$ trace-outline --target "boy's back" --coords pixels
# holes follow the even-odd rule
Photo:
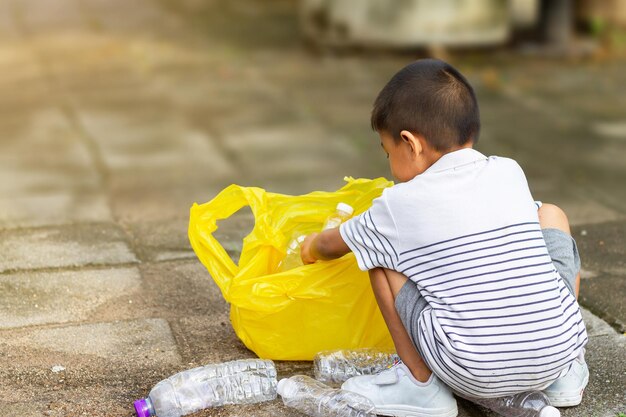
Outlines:
[[[414,330],[424,359],[432,370],[451,387],[468,395],[483,397],[508,395],[526,389],[541,389],[553,382],[577,355],[586,341],[586,333],[576,301],[557,272],[547,251],[539,223],[536,206],[530,194],[524,174],[517,163],[507,158],[487,157],[472,149],[468,148],[446,154],[423,173],[412,180],[389,188],[366,214],[342,226],[342,236],[355,253],[362,270],[383,267],[400,272],[413,281],[428,304],[421,312],[418,325]]]

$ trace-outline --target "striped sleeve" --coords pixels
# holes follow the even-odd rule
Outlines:
[[[387,204],[385,193],[380,197],[375,199],[369,210],[347,221],[340,226],[340,232],[343,239],[355,255],[360,269],[364,271],[378,267],[382,267],[395,270],[398,260],[398,236],[395,222]]]

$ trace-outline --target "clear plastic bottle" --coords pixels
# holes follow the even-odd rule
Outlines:
[[[295,233],[290,242],[287,248],[285,257],[279,265],[278,270],[281,271],[286,271],[303,265],[300,252],[300,248],[302,243],[307,236],[299,233]],[[345,203],[338,203],[336,207],[336,211],[326,219],[322,231],[335,228],[351,217],[354,210],[351,206]]]
[[[484,398],[480,399],[472,398],[466,398],[469,400],[496,412],[504,417],[560,417],[560,412],[556,408],[551,406],[549,400],[545,394],[539,391],[528,391],[505,397],[495,398]]]
[[[352,377],[360,375],[374,375],[386,369],[399,359],[398,355],[394,352],[378,350],[371,348],[365,348],[361,349],[349,350],[326,351],[318,353],[314,359],[314,374],[316,379],[327,384],[340,384]]]
[[[276,399],[276,388],[277,384],[276,371],[273,362],[269,360],[247,359],[217,364],[211,364],[178,373],[158,383],[150,392],[148,397],[134,402],[137,417],[180,417],[205,408],[231,404],[248,404]]]
[[[374,404],[367,398],[359,394],[339,389],[335,389],[327,386],[322,383],[304,375],[297,375],[287,379],[281,379],[278,384],[277,391],[281,396],[285,405],[296,409],[312,417],[376,417]]]
[[[300,252],[300,248],[302,243],[306,237],[306,235],[295,235],[290,242],[288,247],[286,253],[285,257],[279,266],[279,271],[285,271],[293,269],[303,265]]]
[[[327,218],[322,229],[323,230],[333,229],[339,227],[340,225],[351,217],[354,211],[353,207],[345,203],[341,202],[337,204],[335,213]]]

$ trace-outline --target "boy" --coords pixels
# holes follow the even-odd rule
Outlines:
[[[339,258],[352,250],[361,269],[368,270],[374,294],[402,362],[375,376],[358,376],[347,381],[342,388],[362,394],[374,401],[379,414],[403,416],[456,417],[456,403],[449,389],[469,398],[500,397],[531,390],[544,390],[554,406],[570,406],[579,404],[589,376],[582,352],[588,339],[577,301],[579,260],[566,216],[557,206],[533,202],[523,171],[516,162],[508,158],[486,157],[472,148],[478,139],[480,125],[478,106],[473,89],[459,71],[439,60],[419,60],[405,67],[388,82],[376,99],[371,119],[373,129],[379,133],[392,173],[399,183],[383,192],[368,211],[344,223],[340,228],[308,236],[300,252],[304,263]]]

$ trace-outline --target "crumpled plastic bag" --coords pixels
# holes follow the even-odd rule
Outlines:
[[[194,203],[190,211],[189,238],[196,255],[208,270],[230,306],[230,317],[235,333],[246,346],[262,358],[280,360],[312,360],[316,353],[324,350],[351,349],[369,347],[393,350],[393,344],[372,292],[367,272],[360,271],[352,253],[334,261],[321,261],[279,273],[278,266],[294,233],[309,233],[321,230],[325,219],[334,212],[337,203],[342,202],[352,205],[355,215],[367,210],[384,189],[394,184],[382,177],[374,180],[346,178],[347,184],[336,192],[314,192],[299,196],[293,196],[271,193],[259,188],[231,185],[219,193],[212,201],[199,205]],[[239,264],[235,264],[226,251],[213,235],[217,228],[217,221],[229,217],[245,206],[250,206],[255,219],[254,229],[244,239]]]

